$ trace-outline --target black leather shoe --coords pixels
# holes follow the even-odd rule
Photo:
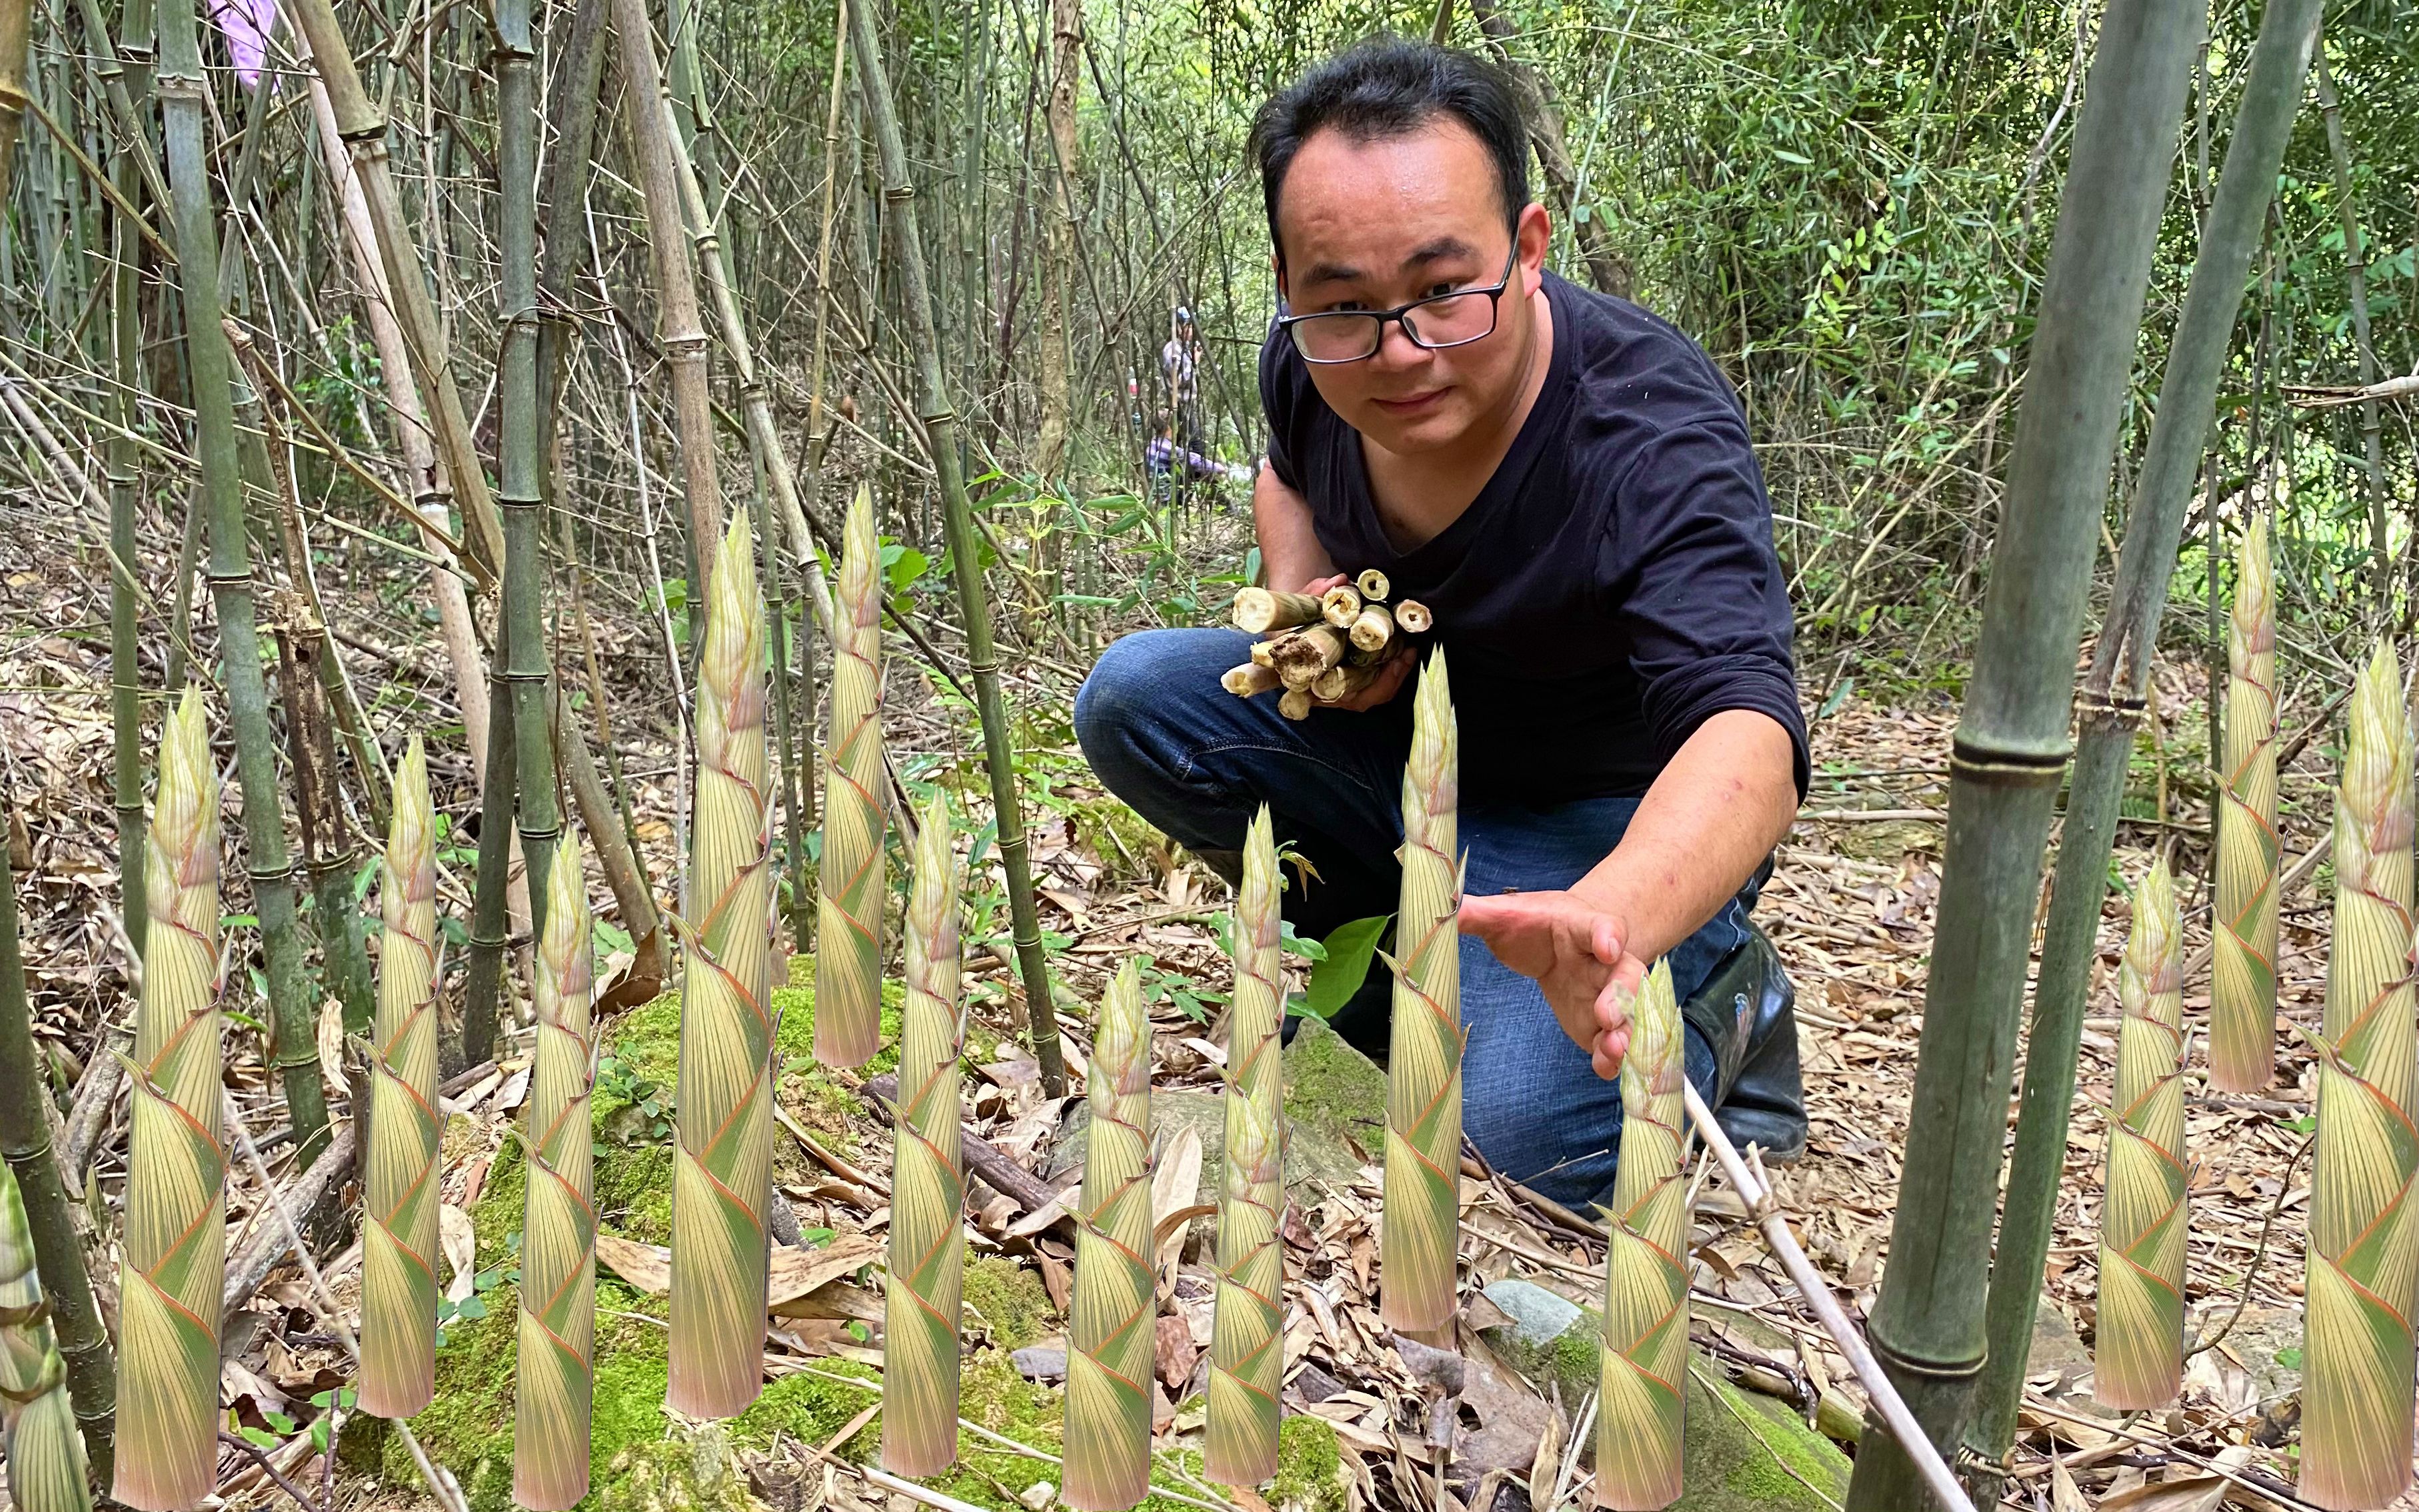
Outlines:
[[[1748,939],[1720,963],[1703,986],[1680,1007],[1684,1019],[1705,1035],[1716,1057],[1715,1119],[1742,1151],[1750,1143],[1760,1146],[1767,1164],[1786,1164],[1801,1158],[1807,1147],[1808,1130],[1794,1011],[1795,992],[1773,945],[1750,920]]]

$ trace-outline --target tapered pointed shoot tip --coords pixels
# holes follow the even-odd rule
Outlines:
[[[824,823],[816,980],[815,1055],[827,1067],[861,1066],[880,1049],[880,979],[883,951],[887,779],[880,728],[881,671],[879,554],[871,491],[861,486],[847,514],[838,577],[831,690],[824,769]]]

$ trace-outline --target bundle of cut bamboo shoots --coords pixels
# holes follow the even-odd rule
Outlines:
[[[1392,585],[1382,572],[1371,568],[1317,596],[1248,586],[1238,593],[1231,614],[1236,627],[1266,638],[1252,647],[1251,659],[1222,675],[1222,687],[1242,698],[1283,687],[1278,708],[1287,718],[1304,718],[1315,702],[1333,702],[1352,696],[1374,681],[1403,638],[1431,630],[1434,619],[1425,605],[1407,597],[1388,602]]]

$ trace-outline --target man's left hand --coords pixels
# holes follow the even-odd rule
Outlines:
[[[1626,951],[1622,922],[1570,891],[1543,891],[1464,898],[1458,918],[1461,931],[1478,937],[1507,967],[1537,980],[1565,1032],[1590,1056],[1596,1073],[1608,1080],[1617,1076],[1629,1041],[1628,1008],[1644,979],[1645,964]]]

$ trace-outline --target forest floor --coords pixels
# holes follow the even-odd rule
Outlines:
[[[999,1179],[971,1180],[964,1463],[925,1489],[873,1483],[858,1467],[877,1458],[881,1238],[887,1216],[888,1126],[854,1075],[823,1072],[806,1054],[811,993],[782,992],[779,1184],[806,1243],[778,1252],[769,1384],[757,1408],[721,1431],[668,1422],[660,1408],[675,1001],[667,997],[601,1025],[607,1057],[597,1096],[601,1242],[596,1505],[1048,1508],[1054,1492],[1072,1226],[1047,1198],[1071,1187],[1081,1116],[1041,1090],[1007,963],[973,950],[966,1110]],[[2309,1053],[2288,1042],[2270,1098],[2211,1097],[2194,1066],[2189,1333],[2199,1339],[2180,1407],[2120,1419],[2089,1398],[2097,1239],[2126,895],[2107,901],[2067,1168],[2010,1505],[2161,1510],[2288,1501],[2311,1103]],[[1817,785],[1757,910],[1795,980],[1812,1144],[1777,1183],[1802,1245],[1860,1317],[1887,1262],[1938,882],[1952,702],[1934,694],[1884,705],[1849,696],[1812,719]],[[1216,1006],[1230,978],[1212,928],[1225,890],[1091,785],[1063,732],[1071,682],[1046,663],[1017,669],[1039,786],[1035,858],[1077,1069],[1090,1005],[1119,959],[1144,956],[1157,1035],[1163,1281],[1155,1504],[1266,1512],[1262,1497],[1203,1484],[1197,1456],[1211,1289],[1203,1242],[1214,1226]],[[64,1088],[92,1057],[102,1024],[131,1022],[112,835],[106,609],[87,558],[0,569],[0,751],[37,1020]],[[1374,1269],[1383,1081],[1332,1036],[1307,1031],[1287,1057],[1300,1170],[1289,1171],[1287,1469],[1266,1501],[1321,1511],[1435,1505],[1419,1391],[1377,1319]],[[1598,1300],[1603,1249],[1590,1219],[1556,1211],[1471,1163],[1463,1187],[1467,1377],[1451,1485],[1463,1505],[1591,1504],[1583,1450],[1595,1357],[1568,1306]],[[1864,1397],[1719,1175],[1697,1176],[1690,1506],[1833,1504],[1844,1464],[1813,1430],[1852,1433]],[[508,1505],[512,1340],[521,1161],[507,1133],[525,1084],[526,1030],[448,1100],[445,1335],[438,1402],[414,1427],[477,1512]],[[282,1267],[227,1326],[225,1397],[252,1450],[227,1450],[223,1493],[231,1504],[427,1504],[431,1498],[391,1435],[347,1418],[334,1458],[320,1452],[348,1367],[300,1271]],[[2172,742],[2172,813],[2126,825],[2115,868],[2130,886],[2162,844],[2177,845],[2190,961],[2207,945],[2205,795],[2180,732]],[[906,773],[976,788],[972,723],[899,660],[891,741]],[[2287,1016],[2314,1027],[2321,1005],[2328,918],[2317,885],[2285,898],[2280,993]],[[676,763],[651,731],[622,732],[657,891],[675,876]],[[285,1121],[263,1075],[257,988],[232,972],[228,1085],[256,1135]],[[362,671],[398,683],[384,707],[440,706],[446,680],[433,648],[354,652]],[[2288,863],[2319,840],[2325,807],[2317,740],[2287,779]],[[270,1211],[239,1165],[229,1199],[230,1254]],[[440,810],[473,810],[459,738],[438,770]],[[358,1308],[359,1244],[322,1258],[339,1307]],[[2162,667],[2163,706],[2201,708],[2196,670]],[[122,1125],[90,1174],[113,1204],[123,1180]],[[607,643],[608,663],[645,661],[644,625]],[[2206,968],[2187,977],[2187,1023],[2208,1007]],[[270,1150],[276,1180],[292,1182],[291,1150]],[[114,1263],[95,1267],[106,1305],[114,1305]],[[1749,1441],[1700,1445],[1728,1421]]]

